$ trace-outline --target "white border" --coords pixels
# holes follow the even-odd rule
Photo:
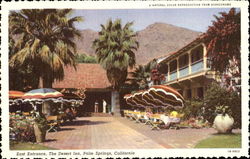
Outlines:
[[[136,1],[128,2],[122,1],[94,2],[90,1],[84,2],[74,2],[69,2],[2,2],[2,8],[1,12],[2,16],[1,27],[1,35],[2,39],[1,48],[1,83],[2,87],[1,91],[2,125],[2,156],[7,158],[14,157],[28,157],[30,158],[34,157],[51,158],[61,157],[65,158],[74,157],[129,157],[192,157],[217,157],[222,156],[226,157],[241,156],[248,156],[248,150],[249,146],[248,133],[249,118],[248,114],[249,110],[248,105],[249,100],[248,83],[249,76],[248,71],[249,62],[248,59],[248,37],[249,39],[248,30],[248,7],[249,3],[246,1],[183,1]],[[27,8],[63,8],[84,9],[143,9],[148,8],[152,9],[159,8],[172,8],[170,4],[189,4],[192,6],[181,6],[177,8],[193,8],[197,7],[197,4],[200,4],[199,8],[211,8],[213,7],[201,6],[206,3],[221,4],[229,3],[231,4],[230,8],[233,7],[241,8],[242,20],[242,34],[242,75],[242,124],[242,148],[238,149],[184,149],[142,150],[126,150],[135,152],[135,155],[124,155],[120,156],[116,155],[110,156],[61,156],[16,156],[16,151],[9,151],[8,128],[9,121],[7,115],[8,117],[8,47],[8,10],[15,10]],[[62,152],[59,150],[37,151],[35,152]],[[229,6],[217,6],[212,8],[227,8]],[[103,150],[86,150],[88,152],[98,152]],[[109,152],[120,151],[126,151],[124,150],[104,150]],[[71,150],[62,150],[65,152],[74,152]],[[159,4],[156,6],[148,7],[153,4]],[[82,152],[84,151],[73,151],[75,152]],[[21,151],[24,152],[32,152],[30,151]]]

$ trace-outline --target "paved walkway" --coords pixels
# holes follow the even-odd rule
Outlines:
[[[151,139],[131,128],[125,125],[112,117],[82,117],[74,121],[68,125],[60,127],[63,130],[56,132],[51,132],[47,133],[46,137],[47,141],[43,145],[54,148],[59,149],[153,149],[153,148],[157,149],[166,148]]]
[[[151,130],[148,125],[143,124],[141,123],[137,123],[128,119],[124,118],[118,118],[118,120],[131,128],[152,139],[163,146],[167,148],[192,148],[200,141],[216,133],[216,131],[212,128],[194,129],[190,128],[180,129],[179,130],[171,129]]]
[[[57,132],[51,132],[47,133],[46,137],[47,141],[43,145],[54,148],[59,149],[150,149],[173,148],[192,148],[200,141],[216,133],[216,132],[213,128],[195,129],[190,128],[186,129],[174,130],[175,129],[167,130],[151,130],[149,126],[141,123],[136,123],[128,119],[119,117],[116,118],[112,117],[81,117],[76,120],[61,127],[61,130]]]

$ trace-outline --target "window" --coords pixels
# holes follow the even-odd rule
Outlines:
[[[179,61],[179,68],[181,68],[187,66],[188,66],[188,54],[187,54],[180,56]]]
[[[177,70],[177,60],[172,60],[174,61],[170,62],[170,72],[173,72]]]
[[[195,49],[191,51],[191,59],[192,63],[193,63],[202,59],[203,57],[203,48],[204,47],[200,46]]]
[[[164,63],[160,63],[160,64],[158,69],[160,73],[164,74],[168,74],[168,64]]]

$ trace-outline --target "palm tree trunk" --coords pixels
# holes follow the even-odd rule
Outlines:
[[[46,102],[43,102],[42,107],[42,113],[46,115],[46,116],[51,115],[52,111],[51,105],[52,103],[48,101],[44,101]],[[46,79],[44,77],[40,77],[39,80],[39,88],[52,88],[52,82],[48,82],[48,80],[44,80]]]
[[[52,80],[44,78],[45,77],[40,77],[39,80],[39,88],[52,88]]]
[[[114,113],[114,116],[121,116],[120,105],[120,103],[119,92],[115,90],[116,91],[112,91],[111,94],[111,112]]]

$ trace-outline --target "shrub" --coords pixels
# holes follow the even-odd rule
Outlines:
[[[228,106],[228,111],[230,111],[233,113],[231,114],[235,121],[235,125],[234,123],[235,128],[237,128],[241,127],[241,100],[240,95],[237,94],[237,92],[228,91],[227,89],[222,87],[218,84],[216,83],[212,83],[207,90],[204,97],[204,103],[205,111],[204,118],[210,122],[211,124],[217,114],[216,112],[216,108],[218,108],[218,106]]]
[[[33,125],[33,120],[31,119],[26,119],[25,117],[18,115],[11,115],[10,118],[10,138],[13,140],[25,142],[35,142],[35,137]]]
[[[193,98],[193,99],[188,100],[185,102],[185,106],[183,110],[182,109],[181,113],[184,113],[183,119],[186,120],[190,119],[191,118],[195,118],[199,116],[202,116],[203,115],[203,111],[202,110],[203,104],[202,100],[197,98]]]

